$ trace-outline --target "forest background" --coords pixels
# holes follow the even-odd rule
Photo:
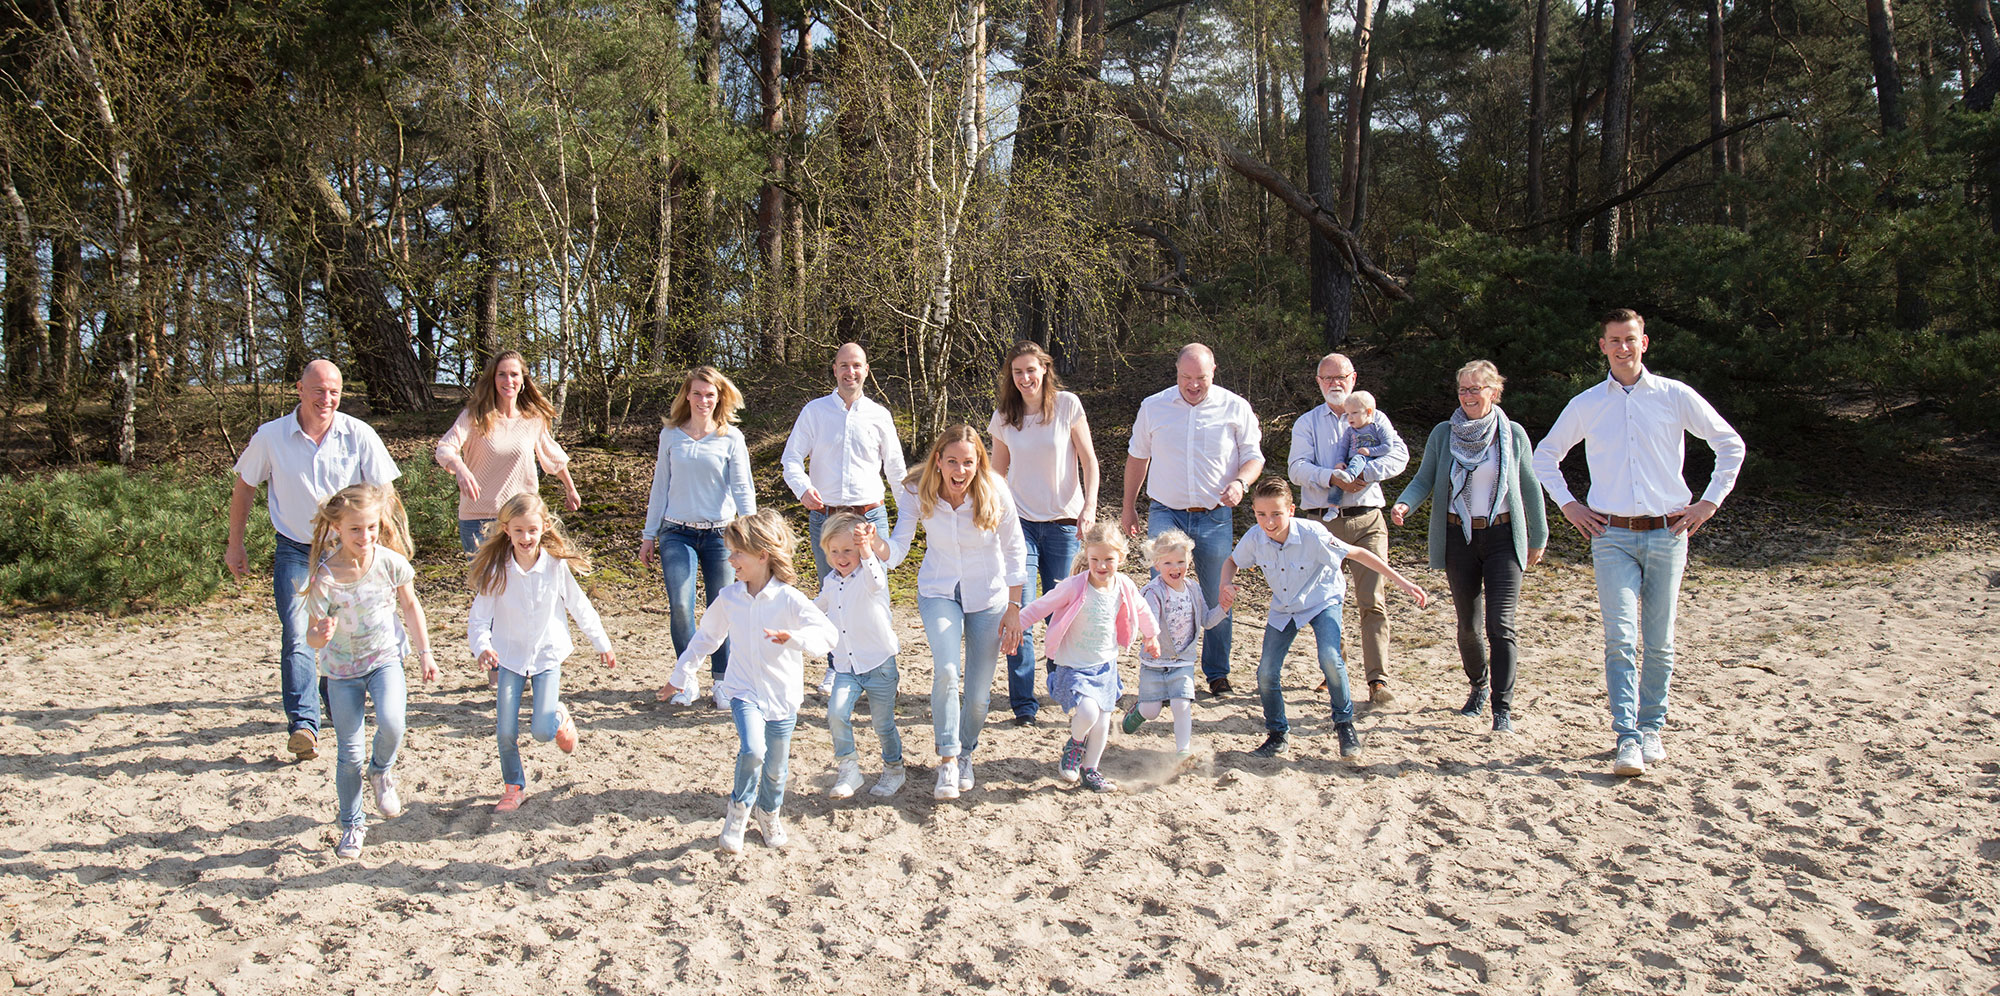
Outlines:
[[[4,259],[0,548],[0,598],[77,603],[200,597],[221,570],[205,546],[103,596],[148,535],[219,529],[221,467],[258,419],[278,415],[305,360],[330,355],[384,434],[440,432],[468,381],[498,349],[519,348],[563,408],[566,445],[645,449],[677,370],[713,362],[774,394],[818,390],[834,344],[859,340],[913,451],[949,421],[986,422],[998,352],[1017,338],[1044,343],[1079,386],[1131,397],[1168,383],[1160,351],[1197,339],[1217,348],[1222,383],[1256,400],[1270,430],[1313,403],[1312,358],[1333,347],[1351,351],[1408,436],[1443,414],[1450,370],[1483,355],[1509,375],[1508,410],[1540,434],[1570,394],[1602,374],[1591,319],[1614,305],[1646,313],[1656,368],[1690,381],[1751,437],[1761,464],[1749,487],[1782,503],[1838,503],[1865,489],[1857,474],[1914,474],[1999,426],[2000,42],[1989,1],[1355,0],[835,0],[470,3],[356,0],[7,0],[0,10],[0,244]],[[405,463],[445,516],[451,492],[417,457]],[[52,473],[99,461],[145,472]],[[797,404],[761,415],[780,433]],[[78,565],[118,560],[92,581]]]

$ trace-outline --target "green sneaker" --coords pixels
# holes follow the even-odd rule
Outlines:
[[[1124,715],[1122,722],[1122,729],[1124,733],[1129,734],[1135,733],[1145,720],[1136,706]]]

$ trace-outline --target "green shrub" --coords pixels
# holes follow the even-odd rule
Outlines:
[[[211,597],[229,576],[223,562],[232,477],[196,474],[170,467],[130,474],[116,467],[23,479],[0,477],[0,603],[44,605],[123,612],[135,607],[170,607],[197,604]],[[421,454],[402,462],[398,488],[406,505],[418,556],[457,556],[456,487],[452,479]],[[246,528],[246,553],[254,571],[266,572],[272,556],[273,536],[261,491]]]

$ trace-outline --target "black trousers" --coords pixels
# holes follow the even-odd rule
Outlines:
[[[1465,674],[1474,688],[1490,685],[1493,712],[1510,713],[1518,662],[1515,620],[1523,572],[1515,553],[1511,525],[1504,523],[1472,531],[1469,543],[1460,526],[1446,524],[1445,570],[1457,617],[1457,642]]]

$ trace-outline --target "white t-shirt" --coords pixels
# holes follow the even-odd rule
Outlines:
[[[1038,413],[1026,413],[1019,429],[1011,427],[996,410],[989,422],[989,433],[994,440],[1007,446],[1010,458],[1007,480],[1022,519],[1035,523],[1079,518],[1084,504],[1077,454],[1071,444],[1074,426],[1085,419],[1083,409],[1076,394],[1058,391],[1052,419],[1045,419]]]
[[[1084,601],[1054,657],[1057,665],[1076,668],[1091,667],[1118,659],[1120,649],[1116,637],[1116,624],[1118,604],[1118,587],[1115,583],[1101,590],[1085,582],[1081,596]]]
[[[316,652],[320,676],[342,679],[361,677],[383,666],[401,666],[408,644],[395,591],[412,580],[415,573],[407,558],[379,544],[372,549],[371,562],[361,576],[350,583],[335,581],[327,564],[316,565],[304,598],[310,618],[334,618],[337,625],[327,644]]]

